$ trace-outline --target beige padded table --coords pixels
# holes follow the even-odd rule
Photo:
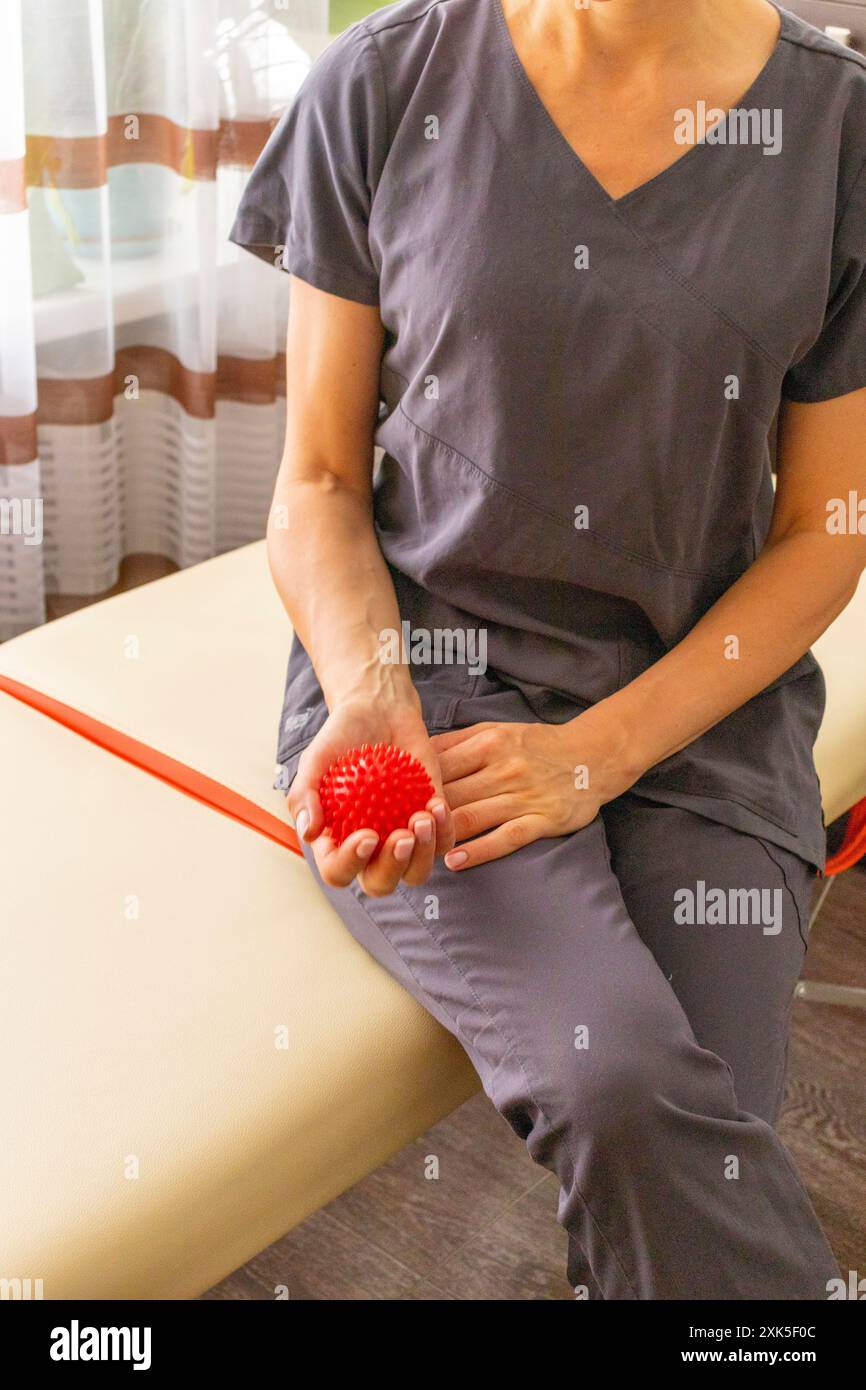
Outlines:
[[[291,852],[110,754],[5,694],[0,694],[0,753],[5,774],[0,833],[5,858],[0,1023],[0,1277],[42,1280],[45,1298],[189,1298],[204,1291],[357,1180],[468,1097],[479,1085],[462,1049],[356,945],[318,891],[305,864]],[[285,819],[284,799],[272,789],[273,752],[290,630],[271,585],[262,542],[83,610],[0,646],[0,671],[77,708],[193,766]],[[817,757],[830,818],[866,794],[866,583],[816,651],[828,675],[829,711]]]
[[[824,672],[827,686],[827,707],[815,752],[815,760],[821,784],[825,820],[828,825],[866,795],[866,573],[861,578],[856,594],[846,609],[815,644],[813,650]]]
[[[0,1025],[0,1277],[42,1279],[45,1298],[188,1298],[201,1293],[356,1181],[471,1095],[479,1084],[461,1048],[349,937],[297,855],[88,742],[35,710],[0,693],[0,755],[4,771],[0,840],[4,848]],[[260,543],[81,611],[0,646],[0,670],[181,759],[285,818],[284,799],[271,789],[275,738],[290,629],[271,585]]]

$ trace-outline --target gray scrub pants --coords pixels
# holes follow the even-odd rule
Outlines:
[[[381,898],[366,897],[358,887],[324,890],[352,935],[460,1041],[478,1072],[485,1091],[539,1164],[556,1172],[562,1187],[558,1215],[569,1236],[568,1275],[578,1297],[609,1299],[823,1299],[838,1269],[803,1186],[773,1127],[781,1103],[793,991],[804,956],[813,869],[792,853],[692,813],[625,794],[577,834],[538,841],[499,861],[454,874],[438,860],[428,883]]]

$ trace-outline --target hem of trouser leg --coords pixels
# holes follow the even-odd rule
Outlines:
[[[841,1273],[835,1254],[817,1217],[811,1197],[786,1147],[780,1140],[780,1147],[785,1161],[809,1209],[812,1213],[816,1226],[823,1239],[829,1255],[829,1266],[834,1273],[835,1278]]]
[[[537,1099],[525,1062],[519,1051],[481,1000],[461,969],[416,910],[398,884],[396,891],[410,913],[459,977],[479,1008],[502,1039],[506,1049],[516,1060],[523,1074],[530,1100],[552,1132],[554,1127],[549,1116]],[[609,1238],[599,1225],[592,1211],[588,1200],[575,1182],[577,1167],[574,1156],[569,1145],[563,1145],[572,1165],[572,1187],[593,1225],[608,1249],[634,1299],[639,1301],[634,1279],[630,1277]],[[437,998],[421,982],[409,964],[404,960],[404,965],[415,980],[423,994],[430,994],[432,998]],[[361,898],[354,898],[361,904],[369,919],[381,934],[385,935],[384,931]],[[453,1021],[456,1037],[460,1036],[459,1024],[441,999],[438,1003]],[[605,1301],[608,1301],[587,1254],[587,1262]]]

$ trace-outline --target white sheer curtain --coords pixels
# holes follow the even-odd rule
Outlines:
[[[250,166],[326,40],[327,0],[4,0],[0,6],[0,639],[43,621],[46,594],[97,595],[115,584],[123,555],[155,553],[184,566],[261,536],[281,444],[287,279],[229,244],[226,235]]]

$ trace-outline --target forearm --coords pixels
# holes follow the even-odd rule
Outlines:
[[[383,662],[380,634],[384,629],[400,631],[400,619],[395,592],[375,533],[370,497],[324,471],[283,484],[278,490],[268,529],[268,557],[274,581],[295,629],[312,662],[329,708],[352,694],[376,701],[417,702],[407,664]]]
[[[613,733],[624,789],[649,769],[687,745],[753,697],[794,664],[846,606],[855,591],[862,566],[862,548],[816,530],[796,531],[767,546],[755,562],[673,649],[638,678],[594,707],[594,713]]]

